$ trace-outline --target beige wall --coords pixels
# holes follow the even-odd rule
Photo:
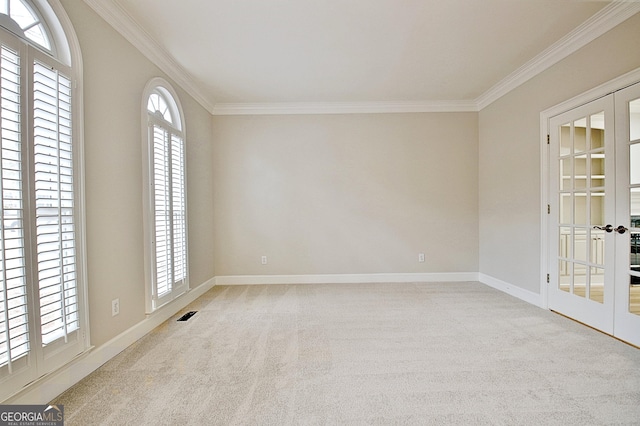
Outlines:
[[[480,237],[480,272],[536,293],[539,292],[541,279],[540,264],[541,241],[540,113],[549,108],[634,69],[640,67],[640,15],[636,15],[549,69],[482,110],[479,115]]]
[[[192,288],[217,275],[440,272],[481,272],[535,292],[539,291],[540,240],[539,112],[640,65],[640,16],[636,16],[478,113],[212,117],[175,84],[186,116],[188,176],[190,269]],[[84,62],[86,203],[89,293],[92,345],[100,345],[144,320],[144,296],[141,121],[140,106],[143,88],[150,78],[164,74],[81,1],[62,0],[80,41]],[[113,298],[121,298],[121,314],[113,319],[109,309]],[[426,253],[426,263],[417,263],[418,252]],[[268,255],[269,265],[260,265],[261,255]]]
[[[217,275],[318,274],[438,272],[472,272],[478,270],[477,113],[472,113],[315,115],[214,117],[215,237],[215,266]],[[418,252],[426,253],[426,263],[418,263]],[[268,265],[260,265],[261,255],[268,255]]]
[[[164,76],[156,67],[81,1],[73,0],[61,0],[72,22],[81,45],[84,68],[84,103],[87,251],[89,306],[92,344],[98,346],[145,319],[144,243],[143,239],[141,109],[143,88],[152,77]],[[174,84],[185,112],[188,179],[189,239],[191,286],[197,286],[214,276],[212,239],[213,225],[211,214],[213,203],[211,163],[211,121],[209,113]],[[111,317],[111,299],[120,298],[120,315]]]

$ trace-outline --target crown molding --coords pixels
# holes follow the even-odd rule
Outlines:
[[[480,111],[501,97],[552,66],[605,33],[612,29],[640,11],[640,2],[632,0],[614,0],[578,27],[519,68],[474,100]]]
[[[213,110],[213,115],[258,115],[311,114],[365,114],[388,113],[410,113],[433,112],[478,112],[476,101],[427,101],[365,102],[356,103],[348,102],[320,102],[298,103],[294,102],[270,103],[222,103],[216,104]]]
[[[204,96],[201,85],[128,14],[116,0],[83,0],[101,17],[139,50],[213,115],[259,115],[298,114],[354,114],[379,113],[444,112],[478,112],[506,94],[552,66],[603,34],[612,29],[640,11],[640,0],[614,0],[578,27],[506,77],[475,99],[465,100],[439,101],[354,102],[290,102],[268,103],[216,103]]]
[[[84,0],[94,11],[152,62],[162,70],[170,78],[206,109],[211,113],[214,107],[213,103],[203,95],[203,91],[201,87],[190,74],[135,21],[115,0]]]

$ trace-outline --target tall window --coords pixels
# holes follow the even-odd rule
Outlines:
[[[33,0],[0,0],[0,289],[0,400],[21,389],[24,385],[62,365],[87,348],[84,294],[82,239],[80,178],[81,156],[74,125],[78,102],[75,85],[79,82],[70,59],[69,50],[61,25],[48,2]],[[53,1],[57,8],[63,13],[58,3]]]
[[[149,216],[148,233],[149,246],[147,252],[149,278],[147,311],[153,311],[188,290],[186,202],[185,155],[183,121],[175,93],[164,80],[154,79],[148,86],[145,92],[147,127],[148,131],[145,142],[148,164],[147,199]]]

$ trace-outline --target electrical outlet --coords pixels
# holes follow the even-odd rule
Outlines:
[[[112,316],[115,316],[119,314],[119,298],[112,300]]]
[[[267,256],[262,256],[261,259],[261,263],[262,265],[266,265],[267,263]]]
[[[425,262],[425,254],[423,253],[419,253],[418,257],[418,261],[422,263],[423,262]]]

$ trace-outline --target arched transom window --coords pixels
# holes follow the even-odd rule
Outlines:
[[[7,29],[17,35],[28,40],[48,52],[52,52],[52,43],[50,34],[45,24],[36,10],[27,2],[23,0],[0,0],[0,24]]]

